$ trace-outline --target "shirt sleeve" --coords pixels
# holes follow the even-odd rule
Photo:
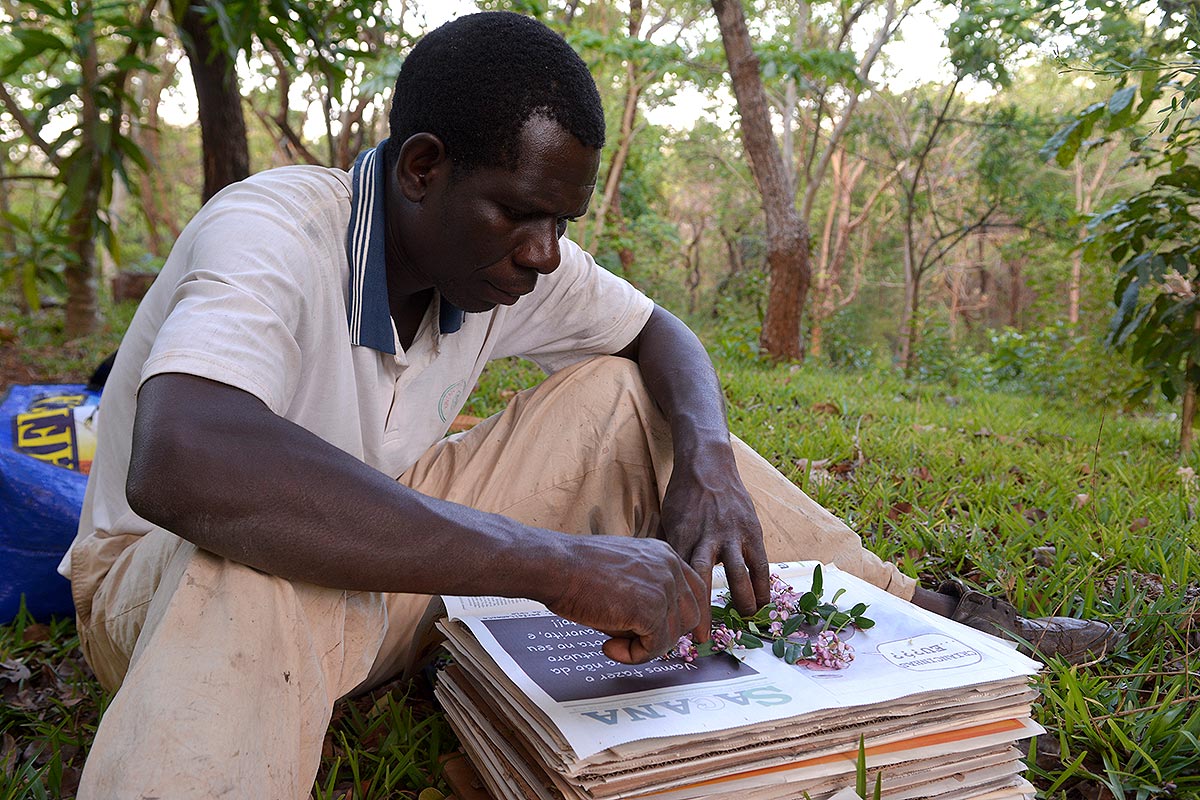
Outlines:
[[[635,287],[597,264],[592,256],[564,236],[560,241],[561,261],[557,271],[540,278],[535,291],[503,311],[501,337],[492,357],[516,355],[530,358],[550,374],[592,355],[613,354],[628,345],[641,331],[653,310],[654,303]]]
[[[267,187],[246,185],[222,199],[200,222],[185,251],[182,264],[159,277],[171,279],[175,286],[139,382],[161,373],[186,373],[227,384],[258,397],[276,414],[284,414],[296,389],[302,367],[299,334],[305,316],[306,272],[312,269],[314,244],[304,233],[306,226],[286,198]]]

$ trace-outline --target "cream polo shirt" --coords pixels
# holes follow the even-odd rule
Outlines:
[[[285,167],[264,172],[227,188],[207,203],[185,229],[132,321],[103,394],[97,449],[86,493],[78,535],[58,571],[69,577],[73,551],[89,575],[105,569],[126,545],[155,527],[133,513],[124,497],[137,392],[143,382],[160,373],[187,373],[227,384],[257,396],[268,408],[395,479],[446,433],[488,360],[513,355],[529,357],[550,373],[591,355],[616,352],[634,339],[651,314],[653,303],[628,283],[598,266],[589,255],[568,239],[560,240],[561,266],[538,280],[536,289],[513,305],[467,315],[434,299],[410,348],[401,349],[388,309],[383,268],[382,146],[361,155],[352,172],[308,166]]]

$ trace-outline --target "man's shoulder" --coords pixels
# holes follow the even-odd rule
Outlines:
[[[274,168],[257,173],[224,188],[206,203],[197,216],[202,218],[216,212],[234,212],[243,209],[261,213],[276,210],[293,217],[321,216],[342,209],[348,210],[351,193],[350,176],[343,170],[314,166],[296,165]]]
[[[294,165],[269,169],[250,176],[240,183],[230,187],[236,195],[239,186],[242,192],[264,193],[280,201],[304,204],[308,206],[314,203],[319,205],[348,203],[351,195],[351,182],[349,173],[343,170],[318,166]]]
[[[235,234],[239,242],[275,242],[281,238],[299,241],[329,240],[335,242],[342,241],[349,214],[351,192],[349,175],[345,171],[322,167],[296,165],[276,168],[257,173],[224,189],[208,201],[192,221],[197,233],[207,230],[210,244],[213,235],[220,239]]]
[[[269,169],[258,172],[246,178],[245,182],[255,184],[306,187],[318,187],[333,191],[349,192],[351,183],[350,175],[346,170],[314,165],[289,165]]]

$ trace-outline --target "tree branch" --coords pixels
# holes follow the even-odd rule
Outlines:
[[[25,135],[47,158],[58,170],[62,168],[62,158],[41,136],[28,117],[10,94],[6,85],[0,82],[0,100],[6,109],[14,118]]]
[[[56,180],[55,176],[34,174],[0,174],[0,182],[8,182],[25,180],[30,181],[52,181]]]
[[[975,222],[955,232],[934,238],[923,253],[920,261],[919,274],[923,274],[933,265],[939,263],[943,257],[968,235],[973,232],[988,227],[988,221],[999,206],[999,202],[993,202]],[[930,258],[930,254],[939,242],[950,239],[948,244],[939,250]]]
[[[851,120],[860,100],[860,93],[852,92],[842,113],[829,137],[828,142],[815,169],[810,171],[812,160],[811,153],[806,166],[806,183],[801,216],[807,219],[815,202],[817,191],[823,180],[834,151],[849,128]],[[870,72],[883,47],[894,35],[899,23],[896,19],[896,0],[889,0],[885,17],[871,45],[860,63],[859,69],[856,74],[861,83],[866,84]],[[853,15],[850,24],[865,10],[865,1]],[[816,150],[814,137],[812,153]]]

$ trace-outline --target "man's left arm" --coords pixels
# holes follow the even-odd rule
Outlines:
[[[669,421],[673,441],[674,467],[662,504],[662,535],[710,586],[712,569],[717,562],[724,564],[734,604],[741,614],[750,614],[769,601],[769,570],[760,523],[749,495],[736,468],[720,383],[705,349],[693,332],[672,314],[658,305],[634,341],[617,354],[637,362],[648,390]],[[707,639],[711,619],[706,611],[697,630],[700,639]]]

